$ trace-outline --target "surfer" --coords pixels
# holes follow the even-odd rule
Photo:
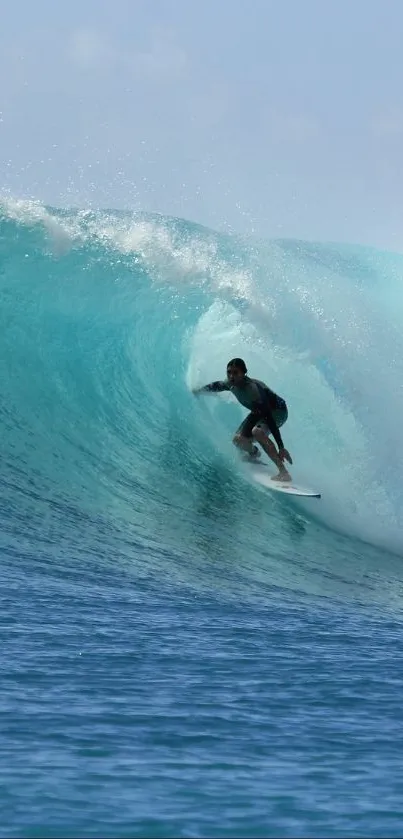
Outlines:
[[[279,429],[286,421],[288,417],[288,409],[285,401],[260,380],[250,378],[247,374],[247,366],[242,358],[234,358],[227,363],[227,380],[213,382],[202,387],[193,390],[194,395],[206,392],[217,392],[230,391],[241,404],[249,409],[250,413],[240,425],[234,436],[233,441],[236,446],[247,452],[252,459],[260,457],[260,452],[254,441],[260,444],[267,455],[275,464],[280,472],[272,480],[288,481],[292,480],[290,475],[284,464],[285,460],[292,464],[292,459],[287,449],[285,449]],[[278,446],[278,451],[268,435],[272,435]]]

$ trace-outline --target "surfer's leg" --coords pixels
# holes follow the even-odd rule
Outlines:
[[[276,447],[269,437],[266,429],[260,425],[255,425],[252,430],[253,439],[257,441],[271,460],[275,463],[279,471],[278,475],[275,476],[274,480],[279,480],[288,481],[292,480],[290,475],[283,462],[279,456]]]
[[[252,435],[252,430],[256,423],[257,418],[254,413],[250,413],[238,428],[233,438],[233,443],[239,448],[245,451],[252,456],[257,456],[258,450],[254,443]]]

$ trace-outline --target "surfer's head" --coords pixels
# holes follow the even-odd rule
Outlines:
[[[234,358],[229,361],[227,365],[227,378],[231,384],[240,384],[244,379],[247,372],[247,368],[245,363],[243,359],[239,358]]]

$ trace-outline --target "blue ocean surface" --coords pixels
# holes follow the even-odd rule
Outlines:
[[[263,241],[221,234],[184,220],[141,214],[52,209],[37,203],[6,199],[0,209],[0,403],[1,693],[0,836],[9,837],[242,837],[401,836],[403,831],[402,609],[403,605],[403,256],[361,247],[287,240]],[[228,393],[194,397],[191,389],[224,376],[227,360],[243,356],[251,375],[264,380],[287,401],[290,415],[282,436],[293,457],[292,477],[321,491],[323,498],[303,500],[277,495],[252,482],[230,441],[245,412]]]

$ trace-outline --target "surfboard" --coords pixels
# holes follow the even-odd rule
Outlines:
[[[278,492],[293,496],[304,497],[321,498],[321,493],[308,487],[298,484],[293,481],[287,482],[276,481],[272,479],[270,472],[266,464],[262,463],[251,462],[245,461],[248,470],[251,474],[254,480],[268,489],[272,491]]]

